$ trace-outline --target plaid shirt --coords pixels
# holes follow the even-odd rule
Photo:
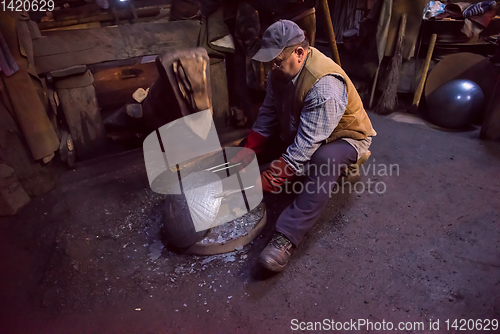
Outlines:
[[[319,148],[323,141],[329,137],[338,124],[344,113],[348,102],[348,97],[346,89],[346,85],[342,78],[334,75],[328,75],[321,78],[310,90],[305,98],[300,118],[300,123],[294,141],[282,156],[283,158],[296,173],[303,173],[303,167],[311,158],[315,151]],[[277,115],[274,108],[274,94],[269,74],[267,84],[266,96],[256,121],[252,129],[265,137],[269,137],[277,131],[278,127]],[[291,81],[295,84],[300,73]]]

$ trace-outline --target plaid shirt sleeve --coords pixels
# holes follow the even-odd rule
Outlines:
[[[252,128],[252,130],[260,134],[265,137],[270,137],[277,130],[278,126],[277,115],[275,109],[274,100],[274,96],[270,78],[271,72],[268,73],[267,80],[267,85],[265,98],[263,103],[261,107],[257,118]]]
[[[282,155],[284,159],[296,173],[303,173],[303,167],[311,158],[314,153],[320,146],[322,142],[330,136],[344,114],[348,100],[346,85],[342,78],[331,75],[327,75],[320,79],[310,90],[305,98],[300,118],[300,122],[297,134],[293,143],[287,148],[286,152]]]

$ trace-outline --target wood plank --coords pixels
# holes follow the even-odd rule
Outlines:
[[[30,151],[25,143],[21,131],[4,103],[7,95],[2,93],[0,96],[0,127],[0,161],[3,161],[14,169],[18,180],[28,195],[33,196],[39,196],[49,191],[54,187],[56,180],[52,164],[43,165],[39,162],[34,161]],[[3,84],[0,79],[0,91],[3,90]]]
[[[47,21],[38,23],[39,30],[44,30],[44,35],[48,35],[46,33],[47,29],[59,28],[81,24],[96,22],[103,22],[114,21],[114,17],[112,13],[108,12],[102,12],[94,15],[59,21]],[[139,18],[148,18],[152,21],[158,19],[157,15],[164,13],[164,15],[169,15],[170,5],[158,5],[154,6],[137,8],[136,12]],[[129,8],[122,10],[117,10],[116,12],[118,19],[123,20],[132,18],[133,15]]]
[[[33,40],[33,44],[35,56],[35,65],[38,73],[40,74],[77,65],[86,65],[109,61],[159,54],[163,52],[196,47],[201,23],[197,21],[177,21],[175,22],[153,23],[126,25],[103,28],[72,31],[63,31],[57,34]]]
[[[82,75],[74,76],[56,81],[56,89],[64,112],[71,136],[75,146],[75,152],[77,157],[82,160],[95,156],[98,151],[105,143],[106,138],[104,126],[101,117],[97,100],[91,72],[88,70]]]
[[[80,18],[82,17],[86,17],[97,14],[101,12],[101,8],[95,3],[90,3],[83,6],[77,7],[64,8],[57,10],[55,10],[51,13],[56,21],[60,21]]]
[[[112,109],[116,110],[128,103],[135,103],[132,95],[137,89],[141,87],[145,89],[149,88],[158,77],[158,72],[155,62],[119,67],[98,71],[92,71],[97,98],[99,102],[99,106],[103,109]],[[123,78],[123,74],[127,71],[138,74],[133,78]]]
[[[30,199],[26,192],[20,184],[15,174],[14,169],[7,165],[0,162],[0,216],[11,216],[16,214],[20,208],[29,203]]]
[[[227,81],[226,70],[224,62],[222,61],[217,63],[210,65],[210,73],[211,91],[213,114],[214,123],[217,129],[222,129],[226,127],[226,123],[227,117],[229,113],[229,102]]]

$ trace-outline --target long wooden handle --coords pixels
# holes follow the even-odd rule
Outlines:
[[[424,68],[422,72],[422,75],[419,84],[415,93],[412,105],[414,107],[418,107],[423,91],[425,83],[427,77],[427,73],[429,69],[430,63],[435,45],[437,38],[437,34],[432,34],[427,54],[425,61]]]
[[[330,13],[329,7],[327,1],[328,0],[320,0],[319,4],[320,4],[322,12],[323,12],[327,27],[327,31],[329,40],[329,44],[331,51],[333,60],[340,66],[341,66],[340,58],[338,50],[332,23]]]
[[[369,108],[370,110],[373,109],[373,104],[375,91],[377,84],[380,68],[380,63],[376,70],[374,78],[372,85],[370,97],[369,104]]]
[[[401,49],[403,46],[403,44],[405,36],[407,21],[407,14],[405,13],[403,13],[401,17],[400,27],[399,27],[397,44],[396,45],[396,49],[395,53],[399,51],[396,50],[401,50]]]

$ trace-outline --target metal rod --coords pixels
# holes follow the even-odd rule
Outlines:
[[[222,170],[227,169],[234,167],[235,167],[242,164],[241,161],[240,163],[234,164],[234,165],[221,168],[220,169],[212,170],[212,172],[217,172]]]
[[[216,166],[211,167],[207,169],[204,170],[206,171],[212,171],[210,170],[215,169],[222,166],[229,164],[231,162],[227,162]]]
[[[251,186],[244,188],[240,190],[240,189],[235,190],[225,191],[219,194],[215,195],[214,194],[214,198],[218,198],[227,196],[238,192],[248,190],[254,187],[255,186]]]

